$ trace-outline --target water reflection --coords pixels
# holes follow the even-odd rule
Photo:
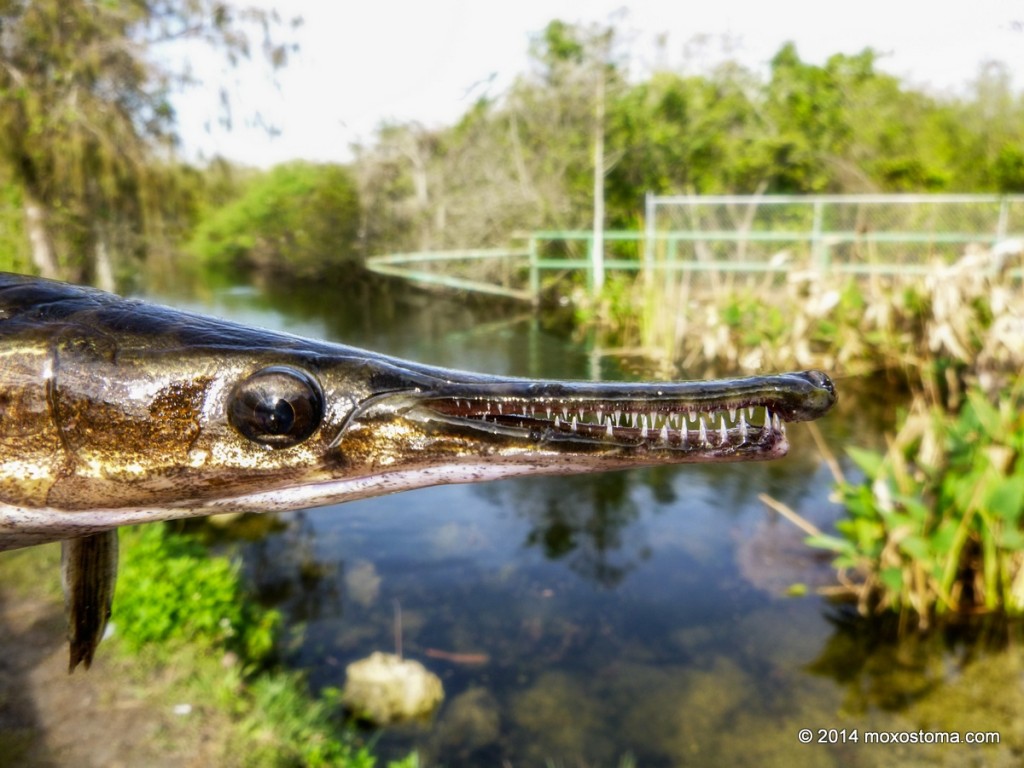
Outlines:
[[[524,542],[526,546],[538,548],[548,560],[564,561],[578,575],[605,587],[614,587],[635,567],[651,555],[647,545],[630,534],[630,526],[638,520],[641,512],[629,489],[636,475],[625,471],[587,477],[539,478],[509,486],[481,486],[473,491],[494,503],[513,509],[528,521],[530,527]]]

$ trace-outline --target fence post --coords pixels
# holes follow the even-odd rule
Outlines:
[[[655,243],[655,226],[656,204],[653,193],[649,191],[645,193],[645,231],[643,261],[643,268],[645,285],[649,285],[653,279],[653,271]]]
[[[589,266],[588,273],[588,280],[589,292],[592,297],[596,296],[603,286],[603,253],[598,254],[599,238],[594,236],[596,232],[592,231],[587,234],[587,249]],[[600,244],[603,247],[603,238]]]
[[[826,244],[822,238],[823,220],[823,210],[824,204],[820,199],[816,199],[813,204],[813,218],[811,238],[811,249],[813,261],[819,270],[823,273],[827,272],[829,268],[829,258]]]
[[[536,236],[532,232],[528,239],[529,279],[530,292],[532,303],[535,305],[539,304],[540,296],[540,282],[538,245]]]
[[[1000,198],[1000,203],[996,234],[997,242],[1003,241],[1006,237],[1008,223],[1009,207],[1009,201],[1005,195]]]

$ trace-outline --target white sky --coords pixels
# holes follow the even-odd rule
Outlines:
[[[179,97],[177,105],[186,158],[195,159],[220,154],[235,161],[264,167],[290,159],[347,161],[352,142],[371,140],[374,128],[385,120],[416,120],[430,127],[452,123],[483,93],[498,94],[527,67],[529,39],[554,18],[577,22],[614,23],[632,43],[628,49],[634,64],[684,66],[686,45],[699,35],[733,40],[732,56],[751,67],[761,69],[786,40],[794,40],[802,59],[821,64],[831,53],[856,53],[869,45],[884,54],[880,68],[937,91],[961,90],[977,74],[980,63],[993,58],[1009,65],[1017,88],[1024,87],[1024,0],[740,0],[364,0],[261,0],[260,5],[276,6],[283,16],[301,15],[306,23],[296,31],[286,30],[301,47],[273,84],[266,68],[253,66],[234,72],[201,54],[191,55],[195,74],[205,82]],[[218,88],[237,83],[238,117],[260,113],[281,132],[272,138],[261,129],[236,124],[229,134],[217,128]],[[666,43],[659,55],[654,40],[664,33]]]

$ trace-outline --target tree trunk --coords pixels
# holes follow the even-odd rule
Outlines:
[[[47,227],[45,207],[26,191],[24,206],[27,230],[32,252],[32,262],[42,277],[54,279],[59,278],[59,270],[50,235]]]
[[[96,238],[95,249],[95,271],[94,275],[96,287],[112,293],[116,288],[112,263],[104,234],[100,228],[95,233]]]

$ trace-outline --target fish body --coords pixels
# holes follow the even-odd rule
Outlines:
[[[496,377],[437,368],[350,347],[245,326],[64,283],[0,273],[0,549],[94,536],[129,524],[237,511],[280,511],[322,505],[437,484],[480,481],[518,475],[579,473],[669,463],[771,459],[786,452],[785,422],[818,418],[836,402],[835,388],[825,374],[814,371],[712,381],[645,383],[568,382]],[[92,574],[116,571],[116,552],[102,536],[65,555],[65,572],[89,566]],[[82,579],[85,594],[106,588],[103,578]],[[82,623],[84,635],[103,630],[97,620]],[[84,612],[102,610],[106,596],[90,602]]]

